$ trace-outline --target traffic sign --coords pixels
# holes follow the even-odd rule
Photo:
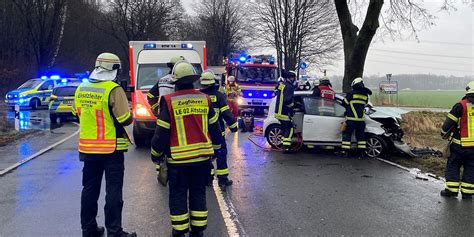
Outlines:
[[[396,81],[382,81],[379,85],[380,92],[386,94],[397,94],[398,92],[398,82]]]

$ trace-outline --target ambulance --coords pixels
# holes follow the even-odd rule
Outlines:
[[[203,41],[129,41],[129,48],[130,76],[130,84],[132,88],[132,108],[134,117],[133,134],[136,146],[143,146],[153,135],[156,125],[156,118],[153,114],[150,106],[147,101],[147,93],[157,82],[162,77],[170,73],[170,69],[166,66],[172,57],[182,56],[190,63],[194,66],[198,74],[202,73],[206,68],[207,63],[206,58],[206,43]]]

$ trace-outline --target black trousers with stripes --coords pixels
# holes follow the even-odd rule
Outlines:
[[[445,173],[445,177],[447,182],[461,182],[465,184],[463,188],[461,185],[462,190],[468,191],[466,193],[470,194],[474,194],[474,187],[472,187],[474,184],[474,148],[463,148],[459,145],[455,144],[451,144],[450,148],[451,152],[447,162]],[[463,167],[463,173],[461,178],[461,167]]]

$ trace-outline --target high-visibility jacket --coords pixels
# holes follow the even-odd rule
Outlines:
[[[237,130],[237,123],[236,119],[233,115],[227,103],[226,98],[224,94],[220,92],[216,86],[211,86],[206,88],[201,90],[201,91],[209,96],[211,100],[212,105],[216,113],[219,117],[219,124],[221,128],[221,132],[224,137],[225,134],[225,126],[224,121],[231,130]]]
[[[365,121],[365,114],[364,110],[369,100],[369,94],[370,96],[371,92],[369,89],[364,87],[364,88],[358,90],[354,90],[348,93],[344,99],[343,102],[343,106],[345,106],[346,110],[345,115],[346,113],[346,118],[347,120],[358,121]]]
[[[462,104],[463,111],[462,115],[459,121],[459,126],[461,142],[461,146],[464,147],[474,147],[474,105],[471,101],[466,98],[460,101],[461,106]]]
[[[335,96],[335,94],[334,90],[330,87],[326,85],[319,85],[320,93],[320,97],[323,98],[334,100]]]
[[[241,88],[237,83],[233,83],[233,84],[228,83],[225,88],[227,95],[227,100],[231,102],[233,102],[237,100],[241,92]]]
[[[289,121],[293,111],[294,102],[293,104],[294,91],[294,86],[289,83],[285,81],[279,84],[276,89],[275,93],[277,97],[276,100],[275,113],[274,117],[280,120]]]
[[[206,161],[214,154],[214,149],[220,149],[220,144],[214,148],[210,138],[209,129],[209,124],[217,124],[218,116],[215,112],[209,112],[212,108],[210,98],[205,94],[193,89],[188,90],[181,90],[163,97],[166,103],[170,117],[170,123],[167,125],[165,121],[158,119],[158,126],[167,126],[170,130],[170,156],[167,163],[174,164],[179,164]],[[209,114],[212,114],[213,118],[208,118]]]
[[[93,83],[91,82],[81,83],[75,94],[75,106],[80,123],[79,152],[87,154],[109,154],[115,152],[116,150],[123,151],[127,150],[129,142],[125,132],[117,129],[117,126],[121,126],[113,116],[110,109],[109,102],[109,98],[111,91],[119,85],[111,81]]]

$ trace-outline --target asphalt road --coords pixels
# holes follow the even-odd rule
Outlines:
[[[248,236],[377,236],[385,235],[430,236],[474,236],[474,203],[455,199],[444,199],[439,196],[439,190],[443,188],[441,183],[418,180],[408,173],[377,160],[362,160],[337,157],[319,152],[303,152],[291,155],[262,151],[247,140],[248,134],[228,134],[230,170],[234,185],[222,194],[231,217],[225,219],[236,225],[239,233]],[[77,138],[73,138],[53,150],[0,178],[0,236],[80,236],[79,216],[82,163],[78,161],[76,148]],[[135,231],[141,236],[168,236],[170,229],[167,201],[167,190],[157,184],[154,174],[154,168],[149,159],[149,150],[131,148],[126,157],[123,223],[124,229]],[[228,236],[225,221],[213,189],[208,188],[209,227],[206,236]],[[98,222],[103,224],[103,209],[99,210]],[[100,200],[103,207],[104,195]]]

